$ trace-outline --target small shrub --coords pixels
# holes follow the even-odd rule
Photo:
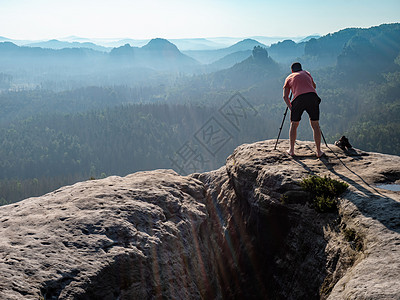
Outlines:
[[[0,206],[1,206],[5,205],[10,204],[5,198],[1,197],[0,200]]]
[[[282,196],[281,194],[280,201],[283,205],[284,204],[287,202],[288,198],[288,196],[283,194]]]
[[[353,242],[356,238],[357,236],[355,230],[350,228],[351,229],[347,228],[343,230],[344,235],[346,240],[349,242]]]
[[[332,198],[323,196],[318,196],[314,199],[313,204],[315,209],[320,212],[332,212],[336,210],[337,206],[337,202],[336,198]]]
[[[349,243],[352,248],[353,249],[357,251],[362,251],[363,249],[363,241],[362,239],[357,233],[354,229],[350,228],[346,228],[341,232],[343,232],[345,239]]]
[[[337,197],[344,192],[348,188],[348,184],[343,182],[332,179],[330,177],[324,176],[323,178],[318,176],[311,176],[304,179],[300,182],[302,189],[308,192],[312,195],[313,202],[312,204],[315,209],[320,212],[334,212],[337,208]]]

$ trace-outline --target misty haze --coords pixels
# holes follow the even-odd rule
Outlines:
[[[395,99],[399,82],[400,24],[390,24],[364,29],[346,29],[323,36],[302,37],[278,41],[264,37],[240,39],[181,39],[170,41],[163,39],[118,41],[111,47],[108,41],[96,40],[100,45],[87,41],[65,41],[51,40],[47,42],[14,41],[3,38],[0,44],[0,100],[2,104],[0,123],[1,146],[0,151],[0,196],[3,204],[48,192],[60,186],[93,177],[97,178],[112,175],[125,175],[136,171],[163,168],[171,168],[182,174],[211,170],[219,167],[236,146],[260,140],[275,138],[285,106],[281,99],[282,83],[293,61],[300,61],[314,76],[321,99],[321,126],[328,141],[332,142],[345,134],[357,147],[367,150],[399,155],[398,104]],[[222,147],[210,150],[198,140],[196,134],[209,120],[213,116],[226,131],[226,141],[221,142]],[[233,124],[218,111],[238,104],[242,105]],[[198,162],[189,161],[181,155],[185,148],[202,157]],[[299,133],[299,139],[312,139],[311,132],[303,121]],[[282,138],[287,138],[287,128],[282,129]],[[181,45],[185,50],[181,50],[175,45]]]
[[[38,1],[5,1],[0,7],[0,156],[0,298],[13,299],[303,299],[399,299],[399,268],[400,220],[398,187],[400,182],[400,27],[397,1],[375,2],[340,1],[341,5],[313,1],[281,3],[274,1],[250,1],[245,4],[234,1],[112,1],[59,1],[42,0]],[[308,106],[295,136],[293,129],[297,124],[289,98],[288,77],[307,74],[310,86],[313,97],[321,119],[313,119]],[[323,152],[314,148],[321,132]],[[304,69],[292,70],[293,62],[300,62]]]

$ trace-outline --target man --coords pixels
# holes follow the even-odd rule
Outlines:
[[[297,135],[297,129],[302,115],[305,110],[308,113],[316,147],[316,154],[319,159],[325,153],[320,149],[321,139],[321,133],[319,125],[319,105],[321,101],[316,92],[316,85],[310,73],[303,70],[301,64],[297,62],[294,62],[291,67],[292,72],[286,79],[283,88],[283,98],[286,104],[291,111],[291,122],[289,134],[290,147],[287,153],[293,157],[295,154],[294,148]],[[292,102],[289,98],[290,90],[292,93]]]

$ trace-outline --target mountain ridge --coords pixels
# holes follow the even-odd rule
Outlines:
[[[52,65],[53,63],[68,65],[68,68],[76,67],[81,68],[86,64],[93,65],[93,60],[97,60],[96,64],[103,64],[107,65],[109,62],[109,58],[117,58],[122,55],[124,59],[121,63],[129,63],[137,67],[146,67],[157,70],[182,70],[186,69],[190,70],[199,64],[198,62],[182,53],[175,45],[164,39],[153,39],[142,47],[132,47],[128,44],[117,48],[114,48],[108,53],[88,48],[73,48],[51,49],[37,47],[19,46],[11,42],[0,42],[0,52],[3,56],[4,64],[11,66],[14,60],[23,58],[29,64],[33,64]],[[69,56],[80,60],[78,65],[76,61],[57,61],[57,58],[62,58],[66,56]],[[115,60],[110,61],[115,63]]]
[[[265,45],[253,39],[245,39],[238,42],[231,46],[225,48],[213,50],[193,51],[188,50],[182,52],[194,58],[200,62],[204,64],[209,64],[215,62],[220,59],[227,55],[232,54],[239,51],[252,50],[256,46],[261,46],[266,48]]]
[[[108,52],[112,49],[109,48],[97,45],[95,43],[89,42],[72,42],[62,41],[55,39],[54,39],[44,42],[36,42],[23,45],[25,46],[30,47],[34,47],[47,48],[54,49],[75,48],[87,48],[103,52]]]
[[[138,66],[147,67],[164,70],[182,70],[187,69],[191,70],[199,64],[196,60],[182,53],[177,47],[177,46],[165,39],[157,38],[151,40],[145,45],[141,47],[132,47],[128,44],[111,50],[110,56],[117,59],[122,55],[125,59],[124,63],[127,62]]]

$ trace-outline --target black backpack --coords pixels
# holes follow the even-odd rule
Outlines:
[[[352,147],[350,143],[349,142],[348,138],[347,138],[344,136],[342,136],[337,142],[336,140],[334,144],[344,150],[345,150],[348,149],[346,150],[352,149]]]

